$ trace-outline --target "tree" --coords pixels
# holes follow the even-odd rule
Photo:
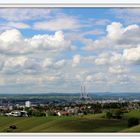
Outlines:
[[[137,118],[131,117],[133,118],[129,118],[128,121],[128,127],[131,127],[139,124],[139,119]]]
[[[112,113],[111,112],[107,112],[106,115],[107,118],[110,119],[112,118]]]
[[[26,109],[28,116],[32,116],[33,114],[33,110],[31,109]]]
[[[123,114],[122,110],[120,109],[116,109],[118,110],[115,110],[114,114],[114,118],[119,119],[121,119]]]
[[[34,116],[39,117],[46,116],[46,113],[38,111],[35,111],[31,114]]]

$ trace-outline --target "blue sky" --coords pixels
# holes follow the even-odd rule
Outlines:
[[[87,92],[140,92],[140,38],[139,40],[140,32],[140,9],[136,8],[126,9],[128,8],[48,8],[1,8],[0,11],[0,83],[0,93],[42,93],[59,92],[71,93],[80,92],[80,87],[82,84],[86,85]]]

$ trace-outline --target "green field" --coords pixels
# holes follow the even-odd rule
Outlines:
[[[53,133],[60,132],[68,132],[66,133],[75,132],[91,132],[89,133],[96,132],[140,132],[140,125],[129,128],[127,126],[127,118],[134,117],[139,117],[140,119],[140,110],[135,110],[124,114],[124,119],[120,120],[114,119],[110,119],[110,120],[105,118],[105,114],[104,113],[93,115],[87,115],[79,117],[60,117],[56,116],[52,117],[7,117],[1,116],[0,119],[0,132],[40,132],[55,132]],[[16,125],[17,129],[9,129],[10,124],[11,125]]]
[[[125,113],[124,115],[124,119],[128,119],[132,117],[138,118],[140,121],[140,111],[138,108],[137,110],[133,110],[128,113]],[[124,129],[122,132],[140,132],[140,125],[139,125],[129,128]]]
[[[133,110],[128,113],[126,113],[124,114],[124,118],[129,119],[127,118],[135,117],[139,119],[140,119],[140,110],[138,108],[137,110]]]
[[[123,130],[122,132],[131,132],[129,133],[134,132],[132,133],[140,132],[140,125],[139,125],[129,128]]]
[[[0,132],[7,132],[8,129],[11,132],[117,132],[122,130],[126,128],[127,124],[126,121],[122,120],[108,120],[103,118],[99,118],[99,117],[103,117],[103,114],[97,115],[92,115],[80,117],[0,117]],[[9,129],[10,124],[11,125],[16,125],[17,127],[17,129],[13,130]],[[98,120],[97,118],[98,116]]]

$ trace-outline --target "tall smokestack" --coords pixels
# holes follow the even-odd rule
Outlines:
[[[83,88],[81,84],[81,98],[83,98]]]
[[[84,99],[86,96],[86,89],[84,84]]]

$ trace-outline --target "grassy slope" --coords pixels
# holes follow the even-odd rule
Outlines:
[[[122,132],[130,132],[135,133],[136,132],[140,132],[140,125],[138,125],[136,126],[122,130]]]
[[[32,117],[26,118],[22,117],[0,117],[0,132],[5,132],[9,127],[9,126],[13,124],[17,126],[17,130],[16,128],[15,132],[116,132],[121,131],[127,127],[127,122],[123,120],[108,120],[101,118],[105,115],[103,114],[98,114],[96,115],[91,115],[80,117]]]
[[[0,117],[0,132],[6,132],[10,125],[14,125],[13,124],[17,126],[17,129],[13,131],[18,132],[140,132],[140,125],[129,128],[127,128],[127,120],[108,120],[104,118],[105,114],[103,112],[102,114],[90,115],[88,115],[80,117],[28,117],[30,118],[24,117]],[[132,111],[124,114],[124,118],[127,119],[131,117],[136,117],[140,119],[140,110],[134,110]]]
[[[138,108],[137,110],[133,110],[128,113],[126,113],[124,114],[124,118],[129,119],[127,118],[135,117],[139,119],[140,119],[140,110]]]
[[[140,119],[140,111],[138,108],[137,110],[133,110],[128,113],[125,113],[124,116],[125,119],[128,119],[132,117],[136,117],[136,118]],[[140,125],[135,126],[130,128],[127,128],[121,131],[124,132],[140,132]]]

